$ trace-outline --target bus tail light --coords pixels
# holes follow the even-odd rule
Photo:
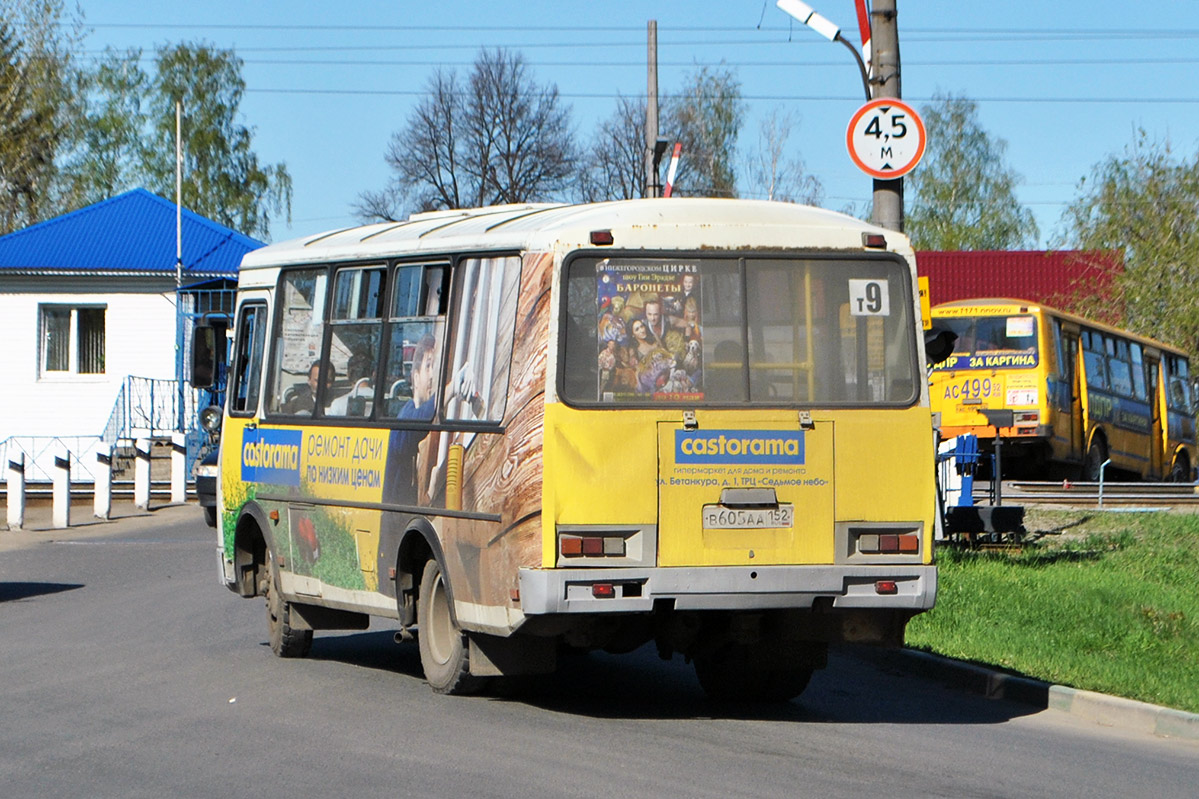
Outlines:
[[[858,551],[864,554],[914,554],[919,552],[920,546],[920,535],[915,533],[901,534],[862,535],[858,537]]]
[[[881,581],[876,581],[875,586],[876,593],[882,595],[893,595],[898,593],[898,587],[896,582],[892,580],[879,580]]]
[[[1019,425],[1036,425],[1039,418],[1038,412],[1016,412],[1013,417],[1014,424]]]
[[[592,535],[588,536],[562,535],[559,540],[559,551],[561,556],[565,558],[588,557],[625,557],[625,539],[623,535],[604,536]]]
[[[592,596],[598,599],[609,598],[615,598],[615,585],[611,583],[596,583],[592,585]]]

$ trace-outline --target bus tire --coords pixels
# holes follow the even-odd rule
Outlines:
[[[292,605],[282,597],[276,561],[273,555],[268,551],[267,556],[268,566],[262,592],[265,596],[267,609],[270,646],[275,655],[284,658],[301,658],[307,656],[311,648],[313,633],[311,629],[298,629],[292,626]]]
[[[1179,454],[1173,461],[1170,471],[1167,478],[1169,482],[1178,483],[1191,483],[1191,469],[1189,461],[1185,454]]]
[[[217,515],[215,506],[203,506],[203,514],[205,522],[207,526],[215,528],[217,523]]]
[[[797,697],[805,690],[813,673],[813,667],[805,663],[787,664],[776,663],[768,665],[761,663],[753,644],[728,644],[709,654],[695,657],[694,666],[699,683],[709,698],[717,701],[782,703]]]
[[[1096,435],[1092,440],[1083,464],[1082,480],[1088,482],[1099,482],[1104,462],[1109,458],[1105,441],[1101,435]]]
[[[419,653],[426,680],[433,691],[440,694],[463,695],[479,692],[484,684],[484,678],[471,675],[469,665],[469,645],[466,635],[455,622],[450,604],[450,597],[441,565],[436,558],[431,558],[425,563],[419,589],[417,611]]]

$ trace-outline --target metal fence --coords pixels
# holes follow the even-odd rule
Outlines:
[[[187,420],[189,428],[189,446],[188,475],[195,457],[191,453],[198,450],[204,438],[193,427],[197,411],[209,402],[209,393],[172,379],[158,379],[129,376],[122,383],[104,431],[99,436],[12,436],[0,442],[0,481],[6,481],[8,462],[23,459],[26,481],[35,483],[52,481],[55,458],[65,457],[69,453],[72,483],[93,483],[97,452],[110,453],[114,447],[129,446],[138,438],[164,438],[179,430],[179,419]]]
[[[6,481],[9,461],[24,463],[25,479],[28,483],[52,482],[55,458],[66,457],[69,452],[71,482],[94,483],[94,468],[97,462],[96,453],[110,449],[96,436],[14,436],[0,442],[0,466],[4,467],[2,477]]]

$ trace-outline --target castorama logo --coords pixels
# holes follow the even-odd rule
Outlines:
[[[675,462],[681,464],[776,464],[801,465],[805,463],[804,436],[803,431],[723,430],[698,431],[676,430]]]
[[[302,431],[296,430],[282,430],[261,429],[244,431],[241,464],[242,481],[294,486],[300,486],[300,456]]]

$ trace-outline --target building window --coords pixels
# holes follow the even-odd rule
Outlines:
[[[40,308],[41,339],[40,368],[43,376],[58,374],[105,374],[105,307],[90,306],[80,307],[47,305]]]

